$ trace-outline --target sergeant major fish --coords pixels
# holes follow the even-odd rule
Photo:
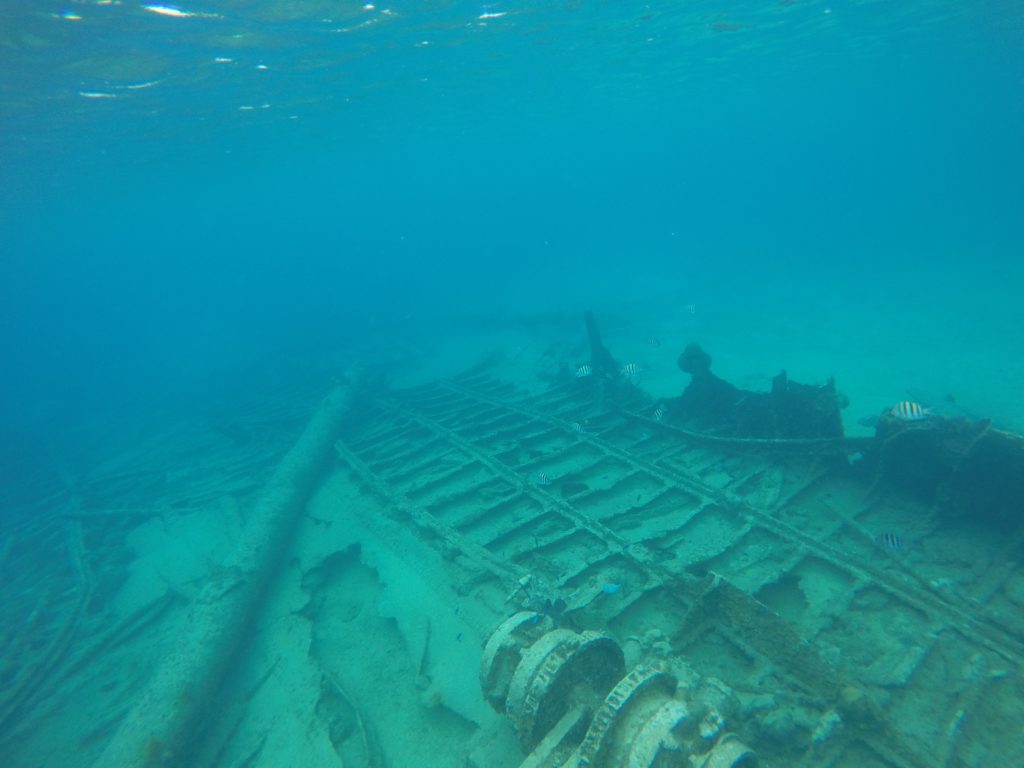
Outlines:
[[[900,401],[890,410],[890,414],[898,419],[905,421],[917,421],[922,420],[931,415],[930,410],[923,407],[918,403],[910,401]]]
[[[620,372],[623,377],[636,377],[640,375],[641,371],[641,367],[636,363],[626,363],[622,368]]]
[[[908,546],[901,535],[890,532],[881,532],[875,536],[875,542],[881,546],[891,550],[898,551],[904,550]]]

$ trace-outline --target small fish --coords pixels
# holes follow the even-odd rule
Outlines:
[[[552,599],[547,598],[541,603],[539,613],[549,617],[557,623],[561,620],[568,606],[565,600],[561,598]]]
[[[875,536],[875,542],[881,546],[896,551],[900,551],[906,548],[906,543],[902,536],[889,532],[882,532]]]
[[[661,340],[656,337],[652,336],[647,339],[648,344],[653,347],[661,347]]]
[[[593,368],[588,364],[584,364],[579,366],[575,372],[575,376],[578,378],[582,378],[589,377],[593,372]]]
[[[572,431],[576,433],[581,435],[585,435],[589,434],[585,426],[585,423],[577,422],[572,422],[571,427]]]
[[[664,411],[663,407],[659,405],[652,414],[652,418],[656,421],[660,422],[664,417]]]
[[[877,427],[879,419],[878,415],[869,415],[861,417],[857,420],[857,424],[864,427],[873,428]]]
[[[641,367],[636,363],[626,363],[622,368],[620,372],[623,377],[635,377],[640,375],[641,371]]]
[[[535,485],[542,486],[547,486],[551,484],[551,481],[549,477],[546,473],[542,471],[537,471],[533,476],[533,481]]]
[[[622,590],[623,586],[621,583],[612,583],[604,583],[601,588],[603,593],[607,595],[614,595],[618,593]]]
[[[891,415],[903,421],[918,421],[927,418],[931,413],[929,409],[923,408],[920,404],[910,401],[901,401],[894,406],[890,411]]]

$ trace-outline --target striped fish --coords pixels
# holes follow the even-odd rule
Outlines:
[[[875,542],[879,545],[891,550],[900,551],[906,548],[906,543],[902,536],[891,532],[882,532],[875,536]]]
[[[540,486],[547,486],[551,484],[551,481],[549,477],[546,473],[542,471],[537,471],[533,476],[533,481],[535,485]]]
[[[584,378],[590,376],[593,372],[592,366],[588,364],[582,364],[575,372],[575,376],[578,378]]]
[[[571,427],[572,431],[576,433],[581,435],[585,435],[589,434],[586,428],[584,423],[576,422],[572,422]]]
[[[890,411],[891,415],[903,421],[916,421],[925,419],[930,415],[930,411],[919,404],[911,401],[901,401],[894,406]]]
[[[664,417],[664,411],[663,407],[659,405],[652,414],[652,418],[656,421],[661,421]]]
[[[621,370],[621,375],[628,377],[635,377],[640,375],[641,371],[641,367],[636,363],[626,363]]]

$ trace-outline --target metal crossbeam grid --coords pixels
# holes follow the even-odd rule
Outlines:
[[[946,524],[938,513],[899,497],[872,492],[835,461],[843,443],[704,440],[639,415],[652,409],[637,389],[575,381],[533,396],[485,376],[468,376],[383,396],[372,403],[338,454],[397,514],[432,532],[428,540],[453,547],[503,585],[531,574],[565,599],[578,620],[628,639],[657,629],[672,639],[673,649],[706,674],[715,674],[746,696],[770,693],[820,713],[825,723],[831,708],[852,690],[868,692],[860,720],[836,734],[809,733],[804,753],[779,755],[795,765],[960,766],[983,758],[1024,765],[1024,739],[1006,741],[1003,729],[1024,713],[1020,671],[1024,654],[1019,613],[1007,610],[999,585],[1020,574],[1021,536],[1010,537],[982,571],[907,557],[879,546],[871,535],[880,520],[914,519],[919,529],[937,532]]]

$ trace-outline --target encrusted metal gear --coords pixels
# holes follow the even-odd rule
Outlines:
[[[594,632],[577,633],[566,629],[556,629],[546,634],[524,651],[510,683],[505,709],[513,719],[524,750],[530,751],[571,707],[598,703],[625,673],[624,655],[617,643],[607,636]]]
[[[512,677],[521,659],[523,649],[555,627],[548,616],[530,611],[523,611],[515,614],[504,621],[492,634],[486,644],[481,658],[480,675],[481,687],[487,700],[494,709],[500,713],[505,713],[505,705]]]
[[[676,684],[675,678],[665,672],[639,665],[619,681],[596,712],[585,737],[573,757],[564,764],[563,768],[587,768],[603,766],[635,765],[647,768],[659,751],[658,747],[663,739],[688,713],[680,701],[676,712],[679,716],[668,729],[651,728],[651,720],[658,721],[657,715],[663,706],[672,702]],[[635,756],[647,755],[651,758],[646,762],[636,762]]]
[[[552,628],[552,619],[532,612],[520,612],[505,620],[488,639],[482,656],[480,675],[485,694],[494,708],[507,713],[514,723],[522,746],[529,756],[522,765],[534,768],[541,765],[573,768],[751,768],[757,764],[754,752],[731,734],[704,728],[701,712],[717,712],[716,703],[698,692],[704,688],[686,689],[659,663],[637,665],[626,675],[623,650],[612,638],[597,632]]]

